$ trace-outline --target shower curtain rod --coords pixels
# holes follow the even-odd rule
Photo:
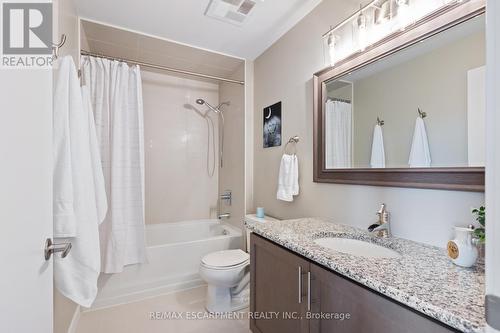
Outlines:
[[[97,53],[90,52],[85,50],[81,50],[80,54],[83,56],[90,56],[112,60],[122,61],[132,65],[138,65],[142,67],[146,67],[156,69],[177,73],[182,74],[204,78],[222,81],[232,83],[243,85],[246,83],[243,81],[235,80],[206,74],[177,69],[165,66],[158,65],[156,64],[123,58],[113,57]]]

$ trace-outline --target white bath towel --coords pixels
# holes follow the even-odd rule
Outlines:
[[[70,94],[79,95],[79,90],[71,89],[68,83],[69,72],[71,68],[68,62],[62,59],[62,65],[57,74],[56,88],[54,92],[53,109],[53,236],[57,238],[64,237],[76,237],[76,218],[74,208],[74,194],[73,179],[72,160],[70,144],[70,109],[75,108],[78,101],[78,96],[73,96]],[[65,80],[64,84],[61,80]]]
[[[381,126],[377,124],[374,129],[373,136],[371,156],[370,165],[373,168],[385,168],[385,153],[383,137],[382,128]]]
[[[54,101],[54,123],[59,125],[54,126],[54,184],[58,185],[54,190],[54,202],[63,198],[66,203],[72,202],[72,207],[74,219],[74,231],[70,237],[56,239],[56,243],[67,242],[72,242],[72,249],[66,258],[61,258],[59,254],[54,255],[54,279],[56,288],[64,295],[84,307],[89,307],[95,299],[97,292],[97,280],[100,269],[100,254],[98,229],[99,219],[97,211],[94,170],[92,163],[91,151],[98,148],[90,147],[89,118],[83,104],[80,85],[75,67],[71,56],[59,58],[59,69],[55,76]],[[69,164],[64,172],[59,172],[61,166]],[[67,125],[62,126],[63,121],[59,117],[67,118]],[[72,194],[65,198],[72,186]],[[55,216],[54,222],[62,222]]]
[[[293,196],[299,194],[298,173],[298,160],[296,155],[284,154],[282,157],[279,171],[278,182],[277,199],[290,202],[293,201]]]
[[[416,121],[411,150],[408,163],[410,167],[414,168],[419,167],[431,167],[431,157],[427,135],[424,121],[421,117],[417,117]]]

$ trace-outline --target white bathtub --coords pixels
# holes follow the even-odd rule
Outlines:
[[[91,309],[99,308],[128,302],[174,291],[198,286],[205,283],[199,277],[198,270],[201,258],[208,253],[220,250],[241,248],[243,244],[242,231],[234,227],[225,224],[221,224],[216,220],[196,220],[180,222],[146,225],[146,234],[148,258],[148,263],[144,264],[127,266],[122,273],[114,274],[101,274],[98,284],[99,288],[98,295]]]

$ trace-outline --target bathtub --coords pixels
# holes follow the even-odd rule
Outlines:
[[[243,243],[242,231],[232,226],[220,223],[216,220],[195,220],[181,222],[146,225],[146,238],[148,258],[148,263],[127,266],[122,273],[112,274],[101,274],[98,283],[99,291],[96,299],[91,309],[106,307],[129,302],[175,291],[195,287],[204,284],[199,275],[198,271],[201,258],[210,252],[229,249],[237,249],[242,247]]]

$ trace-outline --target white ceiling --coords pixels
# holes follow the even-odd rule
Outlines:
[[[78,10],[78,14],[82,17],[130,29],[198,47],[246,59],[254,59],[262,53],[323,0],[259,0],[242,27],[237,26],[204,16],[209,0],[75,0]]]

